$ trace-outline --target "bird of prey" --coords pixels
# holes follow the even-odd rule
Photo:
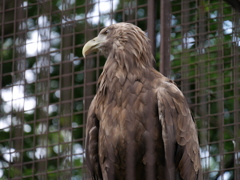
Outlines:
[[[107,59],[98,81],[98,90],[89,108],[86,127],[86,162],[94,180],[157,180],[173,180],[177,179],[192,180],[197,180],[202,179],[201,173],[198,138],[194,122],[187,102],[183,94],[172,81],[154,69],[154,58],[151,52],[150,41],[139,27],[129,23],[118,23],[109,26],[101,30],[98,36],[87,42],[83,48],[83,55],[84,57],[93,51],[98,51],[104,55]]]

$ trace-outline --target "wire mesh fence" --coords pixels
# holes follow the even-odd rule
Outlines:
[[[192,0],[175,0],[170,2],[154,0],[149,1],[137,0],[93,0],[89,1],[67,0],[1,0],[0,5],[0,103],[0,179],[88,179],[88,174],[84,161],[84,141],[86,117],[89,105],[97,89],[97,80],[102,71],[106,59],[98,54],[89,55],[85,61],[81,54],[84,43],[97,35],[102,28],[111,24],[119,22],[129,22],[135,24],[145,31],[150,38],[156,60],[157,68],[164,74],[173,79],[186,96],[197,124],[201,149],[202,167],[205,179],[240,179],[239,148],[240,123],[239,118],[240,56],[240,14],[228,2],[211,0],[202,1]]]
[[[204,173],[204,179],[239,179],[239,122],[239,56],[239,42],[239,16],[230,5],[223,1],[182,1],[173,3],[172,10],[171,41],[170,41],[172,72],[173,77],[188,99],[192,109],[199,131],[199,136],[201,149],[202,165]]]

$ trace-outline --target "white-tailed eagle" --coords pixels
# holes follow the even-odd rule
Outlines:
[[[102,73],[98,81],[99,86],[97,93],[92,102],[89,109],[86,128],[86,161],[91,173],[93,179],[116,180],[140,180],[144,179],[149,180],[173,180],[177,179],[194,180],[202,179],[199,152],[199,146],[196,128],[187,102],[183,94],[172,81],[154,69],[154,58],[151,50],[150,41],[142,30],[133,24],[127,23],[118,23],[105,28],[101,31],[97,37],[87,42],[83,49],[83,53],[84,57],[92,51],[100,51],[107,59]]]

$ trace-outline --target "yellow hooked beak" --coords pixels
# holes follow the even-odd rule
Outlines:
[[[102,42],[104,42],[106,38],[105,36],[100,34],[101,35],[99,35],[93,39],[89,41],[85,44],[83,48],[82,53],[85,59],[86,55],[87,55],[91,53],[92,52],[97,51]]]

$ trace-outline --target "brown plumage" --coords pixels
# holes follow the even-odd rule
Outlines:
[[[118,23],[105,28],[101,31],[97,37],[87,43],[83,49],[83,55],[89,54],[91,51],[98,50],[108,58],[98,82],[99,86],[98,91],[91,104],[88,113],[86,133],[86,161],[92,175],[92,179],[117,180],[139,180],[143,179],[150,180],[173,180],[178,179],[195,180],[202,179],[200,171],[200,164],[199,147],[196,129],[187,103],[182,93],[173,82],[154,69],[154,59],[152,55],[149,40],[141,29],[134,25],[127,23]]]

